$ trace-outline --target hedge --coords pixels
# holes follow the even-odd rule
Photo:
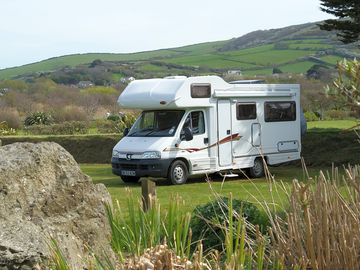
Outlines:
[[[110,163],[112,153],[112,149],[119,140],[121,135],[65,135],[63,136],[26,136],[22,137],[18,136],[8,136],[0,137],[3,145],[9,144],[17,142],[29,142],[36,143],[46,141],[56,142],[66,149],[75,159],[79,163]]]
[[[356,164],[360,163],[360,144],[359,139],[354,132],[308,132],[302,140],[302,154],[307,165],[331,165],[333,162],[337,165],[352,163],[350,164]],[[77,162],[82,163],[110,163],[112,151],[112,149],[119,140],[121,135],[73,135],[71,136],[29,136],[25,137],[15,136],[6,136],[0,137],[3,145],[18,142],[31,142],[52,141],[59,144],[72,154]]]

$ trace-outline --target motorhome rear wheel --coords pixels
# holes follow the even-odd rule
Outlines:
[[[254,166],[250,168],[249,173],[250,171],[250,176],[253,178],[259,178],[263,176],[264,176],[264,166],[263,159],[261,158],[256,158],[254,161]]]

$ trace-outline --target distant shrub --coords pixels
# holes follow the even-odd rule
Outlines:
[[[121,133],[124,129],[123,125],[119,121],[99,120],[97,121],[96,122],[96,127],[99,133],[107,133],[105,134],[112,133]]]
[[[14,135],[16,134],[16,130],[14,128],[10,128],[6,122],[4,121],[2,122],[0,122],[0,135],[3,136],[10,135]]]
[[[305,118],[307,122],[314,121],[318,121],[319,119],[317,115],[313,112],[312,111],[308,111],[304,113]]]
[[[222,246],[224,242],[224,232],[221,227],[229,225],[227,223],[229,213],[228,209],[229,203],[229,198],[223,197],[218,200],[210,202],[206,204],[197,206],[194,210],[191,222],[191,227],[194,241],[202,240],[204,249],[213,248],[220,250],[222,250]],[[262,231],[266,231],[266,229],[269,225],[269,220],[265,213],[263,213],[253,204],[247,201],[233,199],[232,204],[233,204],[233,208],[236,214],[241,214],[245,217],[247,221],[255,225],[259,225]],[[235,220],[239,220],[235,217],[234,215]]]
[[[21,127],[21,121],[19,113],[16,108],[8,108],[4,109],[1,109],[0,112],[0,122],[6,122],[8,127],[10,128],[17,129]]]
[[[84,93],[96,94],[111,95],[118,95],[118,91],[116,89],[112,87],[98,86],[93,86],[95,87],[90,87],[82,90],[81,92]]]
[[[53,124],[53,119],[51,115],[47,113],[43,112],[35,112],[33,113],[32,113],[25,118],[24,123],[25,126],[40,125],[50,125],[52,122]]]
[[[74,121],[70,121],[72,122],[65,122],[61,124],[59,124],[53,125],[53,134],[61,135],[64,134],[64,135],[69,134],[69,135],[76,134],[86,134],[88,131],[88,127],[86,123],[87,122]]]
[[[26,132],[33,135],[68,135],[81,134],[85,134],[88,132],[88,128],[85,122],[71,121],[73,122],[66,122],[58,124],[46,125],[35,125],[26,127]]]
[[[124,125],[124,129],[126,127],[130,128],[135,122],[137,118],[137,114],[129,113],[124,115],[121,121],[122,121]]]
[[[128,113],[130,114],[125,114],[121,119],[119,115],[119,120],[115,120],[115,118],[117,118],[117,115],[114,115],[114,119],[110,119],[113,121],[105,120],[97,120],[96,123],[96,129],[97,127],[99,133],[121,133],[123,132],[125,128],[130,128],[134,123],[136,119],[137,118],[135,114],[132,114]],[[106,119],[109,119],[110,115],[109,117]]]
[[[279,74],[284,73],[279,69],[281,68],[275,67],[274,66],[272,73],[273,74]]]
[[[57,123],[67,122],[76,121],[87,121],[89,117],[88,115],[82,107],[70,105],[69,106],[65,106],[64,108],[56,110],[54,113],[54,118]]]
[[[333,120],[331,119],[338,120],[345,119],[349,117],[349,113],[345,111],[337,110],[330,110],[325,112],[325,119],[328,119]]]
[[[112,114],[108,116],[107,119],[107,120],[116,121],[120,121],[121,119],[119,115]]]

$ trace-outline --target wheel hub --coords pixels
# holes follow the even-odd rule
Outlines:
[[[177,180],[181,180],[184,176],[184,172],[182,168],[183,167],[177,166],[179,167],[174,168],[174,178]]]

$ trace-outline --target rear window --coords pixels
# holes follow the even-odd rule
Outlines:
[[[265,102],[265,122],[274,122],[291,121],[295,121],[296,119],[296,104],[293,100],[292,102]]]

